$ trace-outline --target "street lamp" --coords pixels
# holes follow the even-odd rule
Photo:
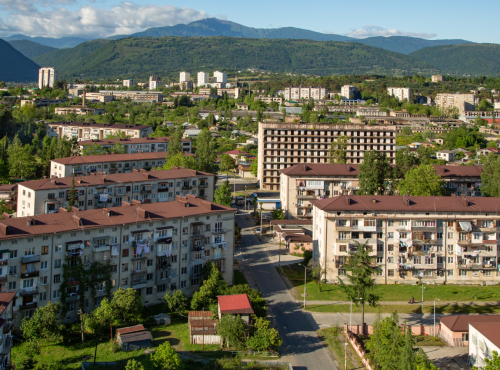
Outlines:
[[[352,330],[352,306],[353,300],[351,299],[350,315],[349,330]],[[353,298],[357,300],[361,300],[364,298]]]
[[[306,305],[306,282],[307,284],[306,275],[307,268],[306,266],[301,264],[305,269],[304,282],[304,305],[303,307],[305,311]]]
[[[420,278],[420,281],[422,289],[422,294],[421,307],[422,315],[423,313],[424,297],[424,288],[425,290],[422,278]]]
[[[439,301],[441,300],[436,298],[434,300],[434,338],[436,335],[436,300]]]
[[[345,337],[345,370],[347,370],[347,344],[348,346],[347,341],[347,334]]]

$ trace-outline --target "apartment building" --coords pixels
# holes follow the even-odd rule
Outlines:
[[[159,88],[165,84],[162,82],[160,77],[158,76],[151,75],[149,78],[149,86],[148,84],[149,90],[155,90]]]
[[[218,71],[215,71],[214,74],[214,83],[219,83],[226,84],[227,82],[227,73],[222,72]],[[220,87],[225,87],[223,86],[222,86]]]
[[[163,93],[159,91],[138,91],[116,90],[100,90],[99,93],[100,95],[107,96],[107,95],[111,96],[116,100],[125,99],[129,99],[134,102],[145,103],[147,102],[152,103],[161,103],[163,100]]]
[[[259,100],[260,100],[267,104],[271,103],[272,102],[276,102],[281,105],[283,101],[283,98],[279,97],[260,96],[259,96],[258,96],[254,99]]]
[[[16,292],[6,292],[4,293],[0,293],[0,368],[1,370],[13,368],[11,360],[11,350],[13,346],[13,336],[12,338],[14,323],[14,314],[13,309],[16,298]],[[1,267],[0,282],[4,283],[8,280],[7,267]]]
[[[132,138],[144,138],[153,133],[153,128],[150,126],[135,124],[98,123],[94,122],[61,121],[59,122],[51,122],[47,123],[47,136],[60,138],[65,136],[68,138],[76,138],[80,141],[88,140],[105,139],[107,135],[117,134],[121,131]]]
[[[66,100],[58,97],[54,99],[44,98],[35,99],[37,98],[29,99],[22,99],[21,102],[21,107],[25,106],[26,105],[31,105],[37,108],[42,107],[44,107],[55,104],[60,104],[65,103],[68,101]]]
[[[71,114],[80,115],[92,115],[92,116],[105,114],[105,109],[103,108],[94,108],[75,106],[71,106],[69,107],[56,107],[54,111],[54,114],[59,115],[67,115]]]
[[[197,85],[198,87],[203,86],[209,84],[209,73],[203,72],[198,72],[197,77]]]
[[[279,171],[297,164],[312,163],[328,163],[330,159],[330,152],[331,144],[341,136],[347,136],[349,142],[346,151],[347,163],[361,163],[365,151],[375,150],[385,152],[390,162],[395,163],[395,139],[396,135],[395,126],[360,125],[350,124],[341,125],[319,124],[260,122],[258,136],[258,179],[260,188],[270,190],[280,190],[280,175]]]
[[[190,72],[180,72],[180,77],[179,82],[181,83],[185,82],[189,82],[191,80],[191,76]]]
[[[135,85],[135,80],[131,79],[125,79],[127,80],[123,80],[123,86],[129,88]]]
[[[391,87],[387,88],[388,95],[392,96],[396,98],[401,102],[406,99],[409,103],[411,96],[411,89],[409,88],[394,87]]]
[[[325,96],[328,95],[328,89],[320,87],[286,87],[284,90],[284,97],[286,101],[293,100],[297,101],[304,99],[308,100],[311,98],[315,100],[319,100],[324,99]]]
[[[99,172],[105,175],[119,173],[129,173],[134,170],[152,170],[162,166],[165,162],[166,153],[162,152],[145,152],[147,153],[124,154],[111,154],[83,156],[75,156],[51,160],[50,167],[50,177],[70,177],[74,174],[80,176],[85,176]],[[190,153],[185,153],[185,155],[194,155]]]
[[[447,110],[457,108],[460,115],[464,115],[466,111],[475,111],[475,94],[466,94],[438,93],[434,100],[436,106],[442,110]]]
[[[39,72],[38,85],[39,89],[43,89],[45,87],[49,87],[53,88],[54,86],[54,82],[58,80],[58,70],[55,68],[49,67],[39,68]]]
[[[431,76],[431,80],[433,83],[437,83],[440,82],[445,81],[445,77],[442,75],[433,75]]]
[[[498,234],[500,230],[500,198],[474,198],[454,197],[364,196],[344,195],[336,197],[318,200],[313,203],[313,237],[314,243],[313,260],[324,268],[327,281],[336,281],[346,275],[345,264],[350,252],[357,249],[357,242],[368,245],[374,264],[378,269],[375,279],[376,283],[397,284],[414,284],[418,281],[425,283],[477,284],[486,285],[499,283],[498,259],[499,255]]]
[[[214,175],[181,167],[176,167],[170,170],[147,171],[135,169],[128,173],[105,175],[100,173],[87,176],[75,176],[74,181],[77,194],[76,198],[77,206],[80,210],[100,209],[113,206],[119,206],[124,202],[135,200],[145,203],[166,202],[173,202],[178,195],[184,196],[188,194],[212,201],[214,194]],[[29,216],[53,213],[57,213],[61,207],[66,208],[69,202],[73,177],[62,177],[60,178],[44,178],[39,180],[27,181],[18,186],[17,211],[19,216]]]
[[[104,297],[108,297],[119,288],[133,288],[141,297],[146,306],[162,303],[165,293],[179,289],[191,296],[201,283],[201,270],[208,260],[216,265],[229,285],[233,285],[234,209],[215,204],[189,195],[170,202],[168,208],[161,204],[137,204],[135,200],[120,207],[82,211],[76,210],[38,216],[3,219],[0,224],[0,241],[2,249],[3,280],[0,291],[18,294],[13,308],[15,321],[17,325],[25,317],[31,317],[37,307],[45,306],[49,301],[61,304],[65,322],[77,321],[78,309],[88,313],[98,306]]]
[[[169,137],[151,137],[138,138],[118,139],[105,139],[85,140],[78,143],[81,151],[85,145],[93,145],[97,144],[101,146],[105,149],[111,149],[118,142],[125,147],[128,154],[135,153],[161,152],[165,152],[168,150],[168,146],[170,139]],[[192,149],[191,140],[187,139],[181,139],[182,148],[184,153],[191,153]]]
[[[353,99],[354,95],[357,91],[357,87],[349,85],[345,85],[341,87],[341,96],[346,99],[349,100]]]

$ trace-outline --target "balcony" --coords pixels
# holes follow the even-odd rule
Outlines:
[[[38,289],[38,287],[28,287],[30,288],[25,288],[20,290],[19,292],[20,296],[24,296],[35,295],[39,294]]]
[[[202,245],[191,245],[190,250],[191,251],[202,251],[206,248]]]
[[[46,198],[45,201],[47,203],[59,203],[62,201],[58,200],[58,198]]]
[[[159,192],[167,192],[169,191],[169,187],[165,186],[159,186],[157,190]]]
[[[3,275],[5,276],[0,276],[0,283],[6,283],[8,280],[8,275]]]
[[[472,264],[459,264],[456,266],[460,269],[474,270],[475,269],[484,269],[483,265],[481,264],[476,264],[470,263]]]
[[[297,199],[305,199],[314,200],[318,198],[316,195],[297,195]]]
[[[198,187],[198,188],[203,189],[208,188],[208,183],[200,183]]]
[[[33,270],[35,271],[25,272],[20,274],[21,279],[22,278],[26,278],[37,277],[39,276],[39,271],[37,270]]]
[[[13,346],[13,340],[11,336],[7,336],[5,342],[3,343],[3,347],[0,352],[0,355],[4,356],[10,354],[11,350]],[[11,367],[12,369],[15,367]],[[8,365],[7,369],[9,367]]]
[[[224,228],[217,228],[212,230],[212,234],[216,234],[214,235],[220,234],[224,234],[228,232],[230,230],[228,230]]]
[[[132,260],[135,261],[145,259],[148,257],[143,253],[140,254],[135,254],[132,256]]]
[[[21,262],[22,264],[26,264],[40,262],[40,255],[30,255],[32,256],[27,256],[21,257]]]
[[[3,334],[7,334],[13,329],[14,325],[13,321],[7,320],[2,327],[3,333]]]
[[[194,187],[189,185],[184,185],[183,187],[182,185],[182,190],[190,190]]]
[[[66,299],[66,302],[72,302],[80,300],[80,295],[78,294],[71,294],[73,295],[68,295]]]
[[[412,230],[418,232],[418,231],[423,232],[427,231],[432,232],[436,232],[437,230],[437,225],[431,226],[414,226],[413,224],[412,229]]]
[[[132,270],[131,273],[132,276],[139,276],[146,275],[147,273],[147,269],[148,268],[144,267],[143,268],[135,270]]]
[[[146,287],[147,281],[146,277],[144,275],[143,277],[137,278],[131,280],[131,287],[134,289],[140,289]]]
[[[203,230],[195,230],[191,232],[191,237],[204,237],[205,235],[205,231]]]
[[[103,195],[110,195],[107,193],[98,193],[94,194],[95,199],[101,199],[99,198]]]
[[[25,310],[36,309],[37,307],[37,302],[33,302],[29,303],[20,305],[19,309],[21,310]]]
[[[151,194],[152,190],[150,189],[141,189],[140,192],[140,194]]]
[[[106,252],[111,250],[111,245],[96,245],[92,247],[93,252],[97,253],[100,252]]]
[[[115,190],[114,195],[115,196],[123,196],[127,194],[129,192],[125,190]]]
[[[8,265],[8,260],[0,260],[0,266],[4,266]]]

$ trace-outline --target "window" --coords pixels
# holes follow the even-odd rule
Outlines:
[[[342,240],[346,240],[350,239],[350,233],[348,232],[339,232],[339,239]]]
[[[47,246],[42,246],[41,249],[41,254],[43,255],[47,255],[48,253],[49,247]]]
[[[338,275],[341,276],[345,276],[346,274],[346,270],[344,269],[339,269],[338,271]]]
[[[158,285],[157,290],[158,288],[158,293],[161,293],[166,291],[166,284],[160,284],[162,285]]]
[[[468,342],[468,333],[462,333],[462,341],[464,342]]]
[[[146,290],[146,295],[151,295],[153,292],[153,287],[147,287]]]
[[[388,232],[388,239],[393,239],[394,237],[394,232]]]
[[[459,270],[459,276],[467,276],[467,271],[465,270]]]
[[[377,263],[383,263],[383,257],[377,257],[376,260]]]
[[[128,271],[128,263],[124,263],[123,265],[122,263],[122,270],[120,271],[124,272]]]
[[[488,277],[492,276],[492,271],[490,270],[484,270],[483,272],[483,276]]]
[[[388,251],[391,252],[394,250],[394,245],[392,244],[388,244]]]
[[[58,290],[54,290],[53,293],[53,299],[58,299],[60,296],[60,291]]]
[[[437,239],[443,239],[443,233],[442,232],[438,232],[437,235]]]
[[[129,255],[129,248],[126,248],[122,249],[122,257],[128,257]]]
[[[181,270],[181,275],[183,275],[187,274],[187,267],[182,267]]]
[[[394,269],[389,269],[387,270],[388,276],[393,277],[394,275]]]
[[[390,264],[394,263],[394,257],[388,257],[387,259],[388,263],[392,263]]]
[[[57,252],[62,252],[62,246],[60,243],[59,245],[55,245],[54,250],[57,254]]]
[[[444,257],[438,256],[437,259],[437,263],[439,264],[443,264],[444,262]]]
[[[347,225],[347,220],[343,219],[339,219],[338,221],[337,219],[337,226],[342,227],[346,227]]]
[[[153,274],[152,273],[148,273],[147,276],[147,280],[149,281],[153,280]]]
[[[389,220],[388,222],[387,220],[387,226],[392,227],[394,226],[395,222],[393,220]]]
[[[421,257],[414,257],[414,264],[416,265],[420,265],[421,263]]]
[[[454,237],[454,233],[452,232],[448,232],[447,235],[448,240],[449,239],[453,239]]]
[[[454,246],[452,245],[447,245],[447,251],[449,254],[453,254]]]
[[[372,227],[376,226],[376,220],[372,219],[365,219],[364,222],[364,226],[367,227]]]
[[[431,257],[425,257],[425,264],[427,265],[431,265],[435,262],[433,262],[433,258]]]
[[[46,301],[47,299],[47,294],[46,292],[42,292],[41,291],[39,300],[42,301]]]
[[[61,259],[56,259],[54,262],[54,268],[60,268],[61,266]]]
[[[42,261],[40,267],[41,265],[41,269],[47,269],[48,267],[48,261]]]
[[[383,252],[383,245],[379,244],[377,246],[377,251],[379,252]]]
[[[15,251],[10,251],[10,259],[18,258],[17,257],[17,250],[13,250]]]
[[[454,270],[447,270],[447,275],[451,277],[454,276]]]
[[[182,254],[182,256],[181,260],[183,261],[187,261],[187,255],[188,257],[187,252],[186,254]]]
[[[347,246],[345,245],[340,245],[340,252],[346,252]]]
[[[453,264],[454,263],[453,260],[454,262],[454,257],[448,257],[448,262],[449,264]]]
[[[48,278],[47,276],[43,276],[42,278],[41,276],[41,283],[42,285],[46,285],[48,282]]]
[[[54,274],[54,283],[60,283],[61,279],[61,275],[60,274],[56,274],[55,276]]]
[[[147,262],[147,266],[153,266],[153,259],[148,259]]]
[[[68,310],[69,311],[76,310],[76,303],[78,302],[74,301],[73,302],[69,302],[67,306]]]
[[[180,282],[180,286],[181,290],[182,288],[186,288],[187,284],[187,282],[188,281],[184,280]]]

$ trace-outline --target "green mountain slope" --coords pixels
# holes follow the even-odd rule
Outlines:
[[[459,39],[439,40],[430,40],[412,37],[398,36],[384,37],[378,36],[380,37],[372,37],[355,41],[357,42],[388,50],[405,54],[409,54],[413,52],[424,48],[441,45],[472,43],[469,41]]]
[[[26,40],[38,43],[47,46],[55,48],[71,48],[90,40],[77,37],[64,37],[60,38],[38,37],[31,37],[21,34],[17,34],[2,38],[7,41],[22,40]]]
[[[45,54],[54,50],[56,50],[55,48],[39,44],[35,42],[27,40],[16,40],[7,42],[17,50],[27,57],[31,59],[38,56]]]
[[[15,49],[14,47],[5,41],[0,39],[0,81],[11,82],[30,82],[38,80],[38,70],[40,67],[34,62]]]
[[[220,37],[189,38],[185,37],[161,37],[159,38],[132,38],[110,41],[89,52],[91,42],[85,43],[69,50],[57,50],[36,58],[37,63],[56,66],[59,70],[61,77],[81,76],[87,78],[118,77],[133,76],[137,78],[146,77],[152,73],[163,75],[184,70],[192,71],[221,69],[226,70],[237,70],[249,68],[257,68],[281,72],[291,72],[323,75],[334,74],[363,74],[368,73],[397,74],[404,70],[413,73],[425,72],[430,69],[426,64],[408,56],[356,43],[334,42],[320,42],[309,40],[279,40]]]
[[[423,61],[447,73],[462,75],[469,75],[500,76],[500,45],[496,44],[464,44],[462,45],[444,45],[427,48],[411,53],[410,56]]]

